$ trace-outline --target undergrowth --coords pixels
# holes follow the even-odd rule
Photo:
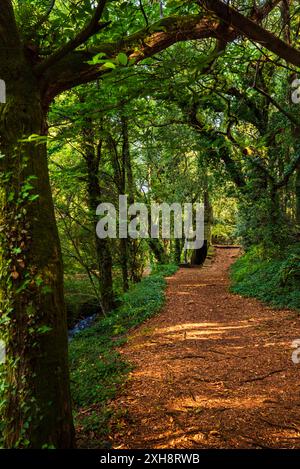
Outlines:
[[[133,328],[152,316],[159,311],[164,302],[165,277],[173,274],[178,268],[174,265],[164,265],[156,268],[151,275],[145,278],[129,290],[122,298],[122,305],[105,317],[99,319],[95,325],[75,336],[70,345],[71,388],[75,412],[75,420],[78,428],[83,434],[92,433],[97,441],[97,445],[102,445],[109,430],[110,411],[107,405],[109,400],[114,397],[119,386],[123,383],[130,368],[129,364],[125,362],[115,348],[126,340],[126,333]]]
[[[241,295],[251,297],[255,297],[276,307],[296,309],[300,311],[300,246],[292,246],[284,253],[280,257],[274,258],[265,258],[261,249],[257,247],[250,250],[235,262],[231,269],[232,291]]]

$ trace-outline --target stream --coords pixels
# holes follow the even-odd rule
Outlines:
[[[76,323],[74,327],[68,330],[68,336],[69,342],[71,341],[74,336],[78,333],[91,326],[92,326],[96,318],[97,314],[96,313],[92,315],[82,319],[77,323]]]

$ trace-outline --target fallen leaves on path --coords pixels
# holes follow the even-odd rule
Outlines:
[[[111,405],[118,410],[119,417],[112,422],[113,433],[111,437],[114,448],[296,448],[300,448],[300,365],[293,364],[291,343],[300,336],[300,319],[295,312],[286,310],[274,310],[253,299],[246,299],[229,292],[228,268],[238,254],[238,250],[217,248],[215,260],[206,264],[204,268],[181,269],[168,280],[165,306],[160,314],[135,330],[129,341],[120,351],[126,360],[133,364],[134,368],[123,391]]]

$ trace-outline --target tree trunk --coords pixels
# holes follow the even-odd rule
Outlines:
[[[127,160],[128,162],[130,148],[129,147],[128,125],[127,116],[121,116],[121,120],[122,136],[123,143],[122,148],[121,163],[118,187],[119,185],[119,193],[125,196],[126,188],[126,178]],[[123,286],[123,291],[127,291],[129,288],[128,269],[130,250],[130,244],[128,238],[120,238],[120,256],[122,272]],[[115,177],[117,178],[118,173],[116,170],[116,161],[114,165],[115,169]],[[117,155],[114,156],[117,157]]]
[[[212,207],[210,202],[209,193],[206,187],[204,193],[204,242],[203,246],[199,249],[194,250],[192,254],[191,263],[193,265],[202,265],[206,259],[208,252],[208,250],[211,244],[211,238],[212,212]],[[207,186],[207,181],[205,181],[205,187]]]
[[[115,306],[113,287],[112,266],[112,258],[108,239],[101,239],[97,236],[96,229],[98,219],[96,215],[96,210],[101,201],[101,189],[98,176],[99,166],[93,147],[89,148],[86,148],[87,174],[88,178],[88,193],[89,207],[93,221],[95,236],[95,241],[97,260],[100,277],[100,288],[101,306],[104,313],[111,311]]]
[[[126,191],[128,195],[128,204],[130,205],[134,204],[135,200],[135,189],[131,158],[129,138],[128,123],[128,117],[123,115],[121,116],[122,128],[123,146],[122,151],[125,176],[125,182],[124,191]],[[141,269],[138,260],[138,240],[126,238],[127,258],[127,268],[130,272],[130,278],[135,284],[141,280]]]
[[[300,165],[296,170],[296,180],[295,184],[296,202],[296,221],[297,229],[299,232],[300,224]]]
[[[7,103],[0,106],[0,222],[1,226],[0,241],[0,266],[1,334],[6,346],[5,378],[6,382],[3,416],[4,426],[4,443],[7,448],[23,447],[36,448],[48,447],[71,448],[74,443],[74,432],[72,419],[69,383],[67,325],[63,289],[63,271],[61,253],[48,174],[46,144],[39,140],[30,143],[18,141],[33,135],[45,135],[45,114],[42,109],[41,100],[35,78],[21,51],[16,50],[12,58],[9,51],[0,53],[0,62],[6,60],[5,67],[7,91]]]
[[[295,222],[297,235],[299,236],[300,232],[300,165],[298,165],[295,172],[296,172],[295,183]],[[291,125],[292,135],[295,140],[295,142],[294,147],[295,151],[299,151],[299,146],[298,146],[300,139],[300,127],[299,125],[295,125],[292,123]],[[296,79],[298,78],[298,74],[293,72],[290,76],[290,84]],[[290,97],[290,101],[291,103],[291,99]]]
[[[159,265],[160,264],[168,264],[169,262],[169,258],[162,244],[159,239],[153,238],[148,238],[148,242],[149,246],[153,253]]]
[[[120,239],[120,258],[122,274],[123,286],[123,291],[125,292],[129,289],[128,272],[128,239],[124,238]]]
[[[202,265],[206,259],[208,251],[208,241],[206,240],[204,240],[203,246],[200,248],[193,251],[191,259],[191,265]]]
[[[174,260],[177,265],[179,265],[181,261],[181,256],[183,245],[182,240],[175,238],[174,245]]]

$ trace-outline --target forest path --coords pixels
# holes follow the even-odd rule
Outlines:
[[[181,269],[172,277],[167,279],[166,303],[160,314],[145,323],[133,332],[128,343],[121,350],[124,358],[133,364],[134,368],[124,389],[112,405],[118,410],[122,409],[122,416],[113,422],[113,448],[269,448],[273,447],[300,448],[300,366],[292,362],[292,341],[300,337],[300,318],[295,312],[287,310],[274,310],[253,299],[246,299],[229,292],[228,268],[238,255],[238,250],[217,248],[214,260],[201,268]]]

